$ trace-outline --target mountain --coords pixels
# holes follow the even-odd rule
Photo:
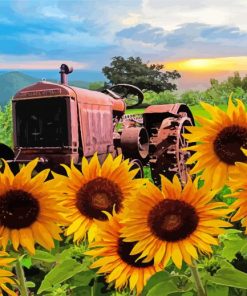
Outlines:
[[[18,72],[9,72],[0,75],[0,88],[1,92],[0,97],[0,105],[5,105],[18,90],[26,86],[34,83],[38,81],[39,80],[28,75]]]
[[[16,72],[8,72],[0,73],[0,91],[1,89],[0,98],[0,106],[3,106],[14,96],[17,91],[29,85],[37,82],[43,79],[41,79],[33,77],[24,73],[15,71]],[[79,80],[75,80],[73,81],[69,81],[69,84],[73,86],[84,88],[88,88],[89,84],[89,82],[87,82]],[[46,79],[49,81],[57,83],[57,80],[53,79]]]

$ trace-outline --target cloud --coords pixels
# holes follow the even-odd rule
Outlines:
[[[207,57],[215,57],[244,55],[246,54],[247,40],[247,32],[243,31],[236,27],[222,26],[213,26],[200,23],[190,23],[186,24],[183,24],[177,28],[171,31],[164,30],[160,27],[154,27],[148,24],[140,24],[120,31],[115,35],[120,39],[130,40],[133,42],[132,46],[134,46],[134,42],[138,43],[142,42],[144,44],[153,44],[154,47],[159,47],[160,51],[157,56],[157,59],[164,58],[172,59],[176,58]],[[142,52],[142,47],[138,49]]]
[[[234,0],[236,1],[228,0],[186,0],[188,1],[180,0],[165,0],[167,1],[159,0],[143,0],[141,14],[143,20],[153,26],[162,27],[167,30],[173,30],[184,23],[203,23],[208,25],[221,26],[236,26],[243,30],[247,30],[246,14],[247,12],[247,2],[242,0]]]
[[[88,67],[87,64],[82,63],[71,60],[58,60],[60,59],[52,60],[46,60],[39,56],[29,55],[20,56],[18,55],[0,55],[0,69],[6,69],[19,70],[23,69],[28,70],[57,70],[62,63],[68,64],[69,65],[77,69],[85,69]]]
[[[124,29],[116,33],[116,37],[124,38],[139,41],[146,43],[156,44],[164,42],[166,33],[165,30],[159,27],[153,27],[149,24],[143,23],[144,24],[139,24],[135,26]]]
[[[40,13],[42,15],[45,17],[50,18],[60,19],[64,19],[67,18],[66,14],[61,11],[57,6],[53,5],[54,6],[46,6],[41,8]]]
[[[229,56],[246,55],[247,39],[247,25],[246,21],[247,2],[242,0],[231,1],[227,0],[165,0],[119,0],[110,0],[106,3],[99,0],[88,1],[84,0],[44,0],[40,1],[28,0],[22,1],[16,0],[0,1],[1,14],[5,16],[0,19],[0,52],[8,57],[15,56],[34,56],[39,57],[43,60],[71,60],[86,64],[95,69],[100,69],[105,65],[109,64],[112,57],[119,55],[126,57],[131,56],[140,56],[146,61],[154,61],[191,58],[203,58],[219,56]]]

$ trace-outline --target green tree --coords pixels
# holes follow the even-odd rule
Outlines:
[[[246,93],[247,91],[247,74],[242,80],[242,88]]]
[[[189,105],[197,105],[201,99],[202,97],[202,93],[199,91],[187,90],[189,91],[187,91],[183,93],[182,92],[181,98],[181,102],[186,104]]]
[[[104,87],[104,82],[98,81],[90,83],[88,88],[91,90],[98,90]]]
[[[161,92],[158,94],[152,91],[149,91],[145,92],[144,97],[144,103],[150,104],[151,105],[168,104],[172,103],[176,103],[178,100],[176,92],[172,92],[167,90],[168,91]]]
[[[228,76],[227,82],[232,88],[233,89],[237,88],[238,87],[242,87],[242,80],[240,75],[239,72],[234,72],[234,75],[229,77]]]
[[[140,57],[130,57],[126,59],[120,56],[115,56],[117,57],[113,57],[110,66],[107,66],[102,69],[103,74],[107,77],[111,84],[125,83],[134,85],[138,87],[143,91],[153,91],[157,93],[167,90],[177,90],[177,85],[169,81],[174,80],[181,77],[179,73],[176,70],[172,71],[163,71],[164,65],[160,64],[150,64],[144,63]]]
[[[12,146],[12,106],[11,101],[6,105],[5,105],[3,109],[1,107],[0,112],[0,143],[3,143],[9,146]]]

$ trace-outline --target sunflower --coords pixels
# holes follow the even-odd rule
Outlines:
[[[37,165],[38,159],[35,159],[22,168],[18,174],[14,176],[9,167],[8,163],[4,160],[5,166],[4,172],[0,176],[0,234],[1,238],[0,243],[5,250],[9,240],[11,241],[14,249],[18,250],[19,245],[28,250],[31,254],[35,254],[35,242],[39,243],[40,245],[49,250],[54,247],[54,239],[60,240],[60,229],[55,222],[62,222],[65,220],[59,212],[62,208],[58,203],[54,189],[54,181],[45,181],[49,173],[48,169],[39,173],[34,177],[31,176],[32,172]]]
[[[68,177],[62,176],[54,173],[54,178],[60,180],[60,189],[63,194],[63,204],[67,211],[67,218],[71,223],[66,232],[67,235],[74,234],[74,241],[81,241],[87,233],[89,242],[94,239],[97,231],[97,225],[93,220],[107,221],[107,216],[102,211],[112,212],[114,204],[117,213],[121,212],[127,199],[133,198],[136,189],[143,183],[145,179],[133,179],[139,169],[130,170],[131,166],[128,159],[123,162],[121,154],[113,160],[111,153],[108,155],[101,167],[97,156],[95,153],[89,163],[83,156],[81,172],[71,162],[71,168],[65,165],[63,165],[67,172]]]
[[[236,175],[234,175],[230,178],[228,184],[234,193],[230,194],[228,194],[228,196],[232,196],[237,198],[237,199],[231,206],[234,210],[238,210],[237,211],[231,219],[233,221],[237,221],[241,219],[242,219],[242,224],[244,228],[245,226],[245,232],[247,235],[247,198],[246,200],[247,186],[246,176],[247,172],[247,164],[245,163],[236,162],[235,167],[236,165]]]
[[[211,120],[198,116],[195,117],[201,126],[186,127],[190,133],[182,135],[190,142],[198,141],[197,145],[192,146],[183,149],[195,151],[192,157],[188,159],[187,164],[191,164],[197,161],[194,167],[189,173],[194,174],[203,170],[201,178],[208,181],[207,186],[211,186],[218,189],[225,185],[229,176],[235,173],[236,169],[235,162],[247,162],[247,157],[242,149],[247,148],[247,114],[245,111],[245,107],[241,101],[237,99],[237,106],[235,106],[230,97],[228,104],[228,108],[226,112],[223,111],[216,106],[201,102],[203,108],[210,113],[212,119]]]
[[[147,281],[152,275],[161,270],[161,266],[157,265],[155,266],[153,261],[146,263],[142,263],[142,261],[137,259],[138,255],[131,256],[130,253],[135,244],[132,242],[124,242],[120,236],[122,227],[118,218],[114,213],[112,217],[111,214],[105,212],[109,220],[108,223],[96,222],[98,225],[101,239],[98,241],[90,244],[90,247],[97,247],[84,253],[96,257],[102,257],[95,261],[89,268],[101,268],[96,272],[106,274],[106,282],[109,283],[115,282],[115,289],[121,289],[129,284],[130,289],[132,292],[136,287],[137,294],[140,294]]]
[[[227,205],[222,202],[210,202],[216,192],[209,192],[205,186],[198,189],[198,177],[192,182],[190,177],[182,190],[178,176],[174,176],[173,183],[161,175],[161,183],[162,189],[160,190],[154,185],[150,183],[139,193],[138,197],[131,207],[130,203],[124,214],[122,237],[125,242],[137,242],[130,254],[135,255],[141,253],[143,254],[137,258],[145,258],[142,262],[148,262],[154,258],[154,265],[161,264],[165,267],[171,257],[177,267],[181,268],[183,259],[188,265],[192,265],[192,258],[198,259],[198,251],[205,253],[212,253],[211,245],[217,245],[218,243],[216,236],[224,231],[219,227],[227,227],[232,225],[225,221],[219,219],[219,217],[223,217],[232,210],[221,208]]]
[[[11,267],[8,265],[17,259],[13,258],[8,258],[8,253],[4,252],[5,251],[0,251],[0,295],[3,295],[3,291],[4,291],[9,295],[14,296],[18,295],[16,293],[9,289],[6,285],[7,284],[16,285],[16,283],[11,277],[15,276],[14,275],[13,273],[6,269]],[[4,267],[4,269],[1,268]]]

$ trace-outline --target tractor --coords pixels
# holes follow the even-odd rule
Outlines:
[[[188,145],[182,134],[187,132],[185,127],[194,125],[193,115],[188,107],[183,103],[146,106],[142,115],[134,115],[126,114],[126,110],[135,107],[143,102],[144,97],[142,91],[133,85],[117,84],[97,92],[68,85],[68,74],[74,70],[63,63],[60,68],[60,83],[54,83],[46,81],[41,81],[19,90],[12,99],[13,131],[13,150],[4,144],[0,144],[0,157],[7,160],[13,172],[17,173],[20,165],[26,163],[35,158],[39,159],[37,170],[48,168],[59,173],[65,173],[63,168],[60,164],[70,165],[72,160],[77,167],[81,166],[82,157],[89,159],[97,152],[101,164],[110,152],[115,157],[120,154],[125,158],[129,158],[133,164],[133,168],[139,168],[139,177],[143,177],[143,166],[149,166],[151,170],[151,175],[155,184],[160,184],[160,173],[171,180],[176,173],[182,181],[186,181],[189,168],[185,163],[192,152],[181,150]]]

